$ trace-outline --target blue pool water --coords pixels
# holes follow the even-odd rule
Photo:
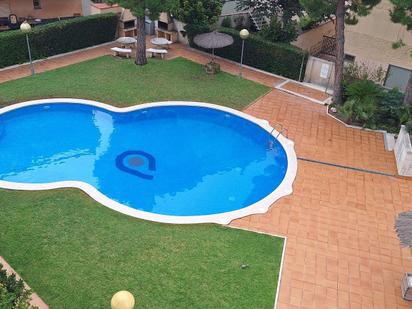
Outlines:
[[[204,107],[184,106],[159,106],[123,113],[112,112],[93,106],[61,102],[63,103],[34,105],[10,111],[0,115],[0,180],[24,183],[46,183],[71,180],[82,181],[92,185],[107,197],[135,209],[162,215],[186,216],[215,214],[240,209],[257,202],[275,190],[284,178],[288,165],[286,153],[280,143],[271,135],[253,122],[223,111]]]

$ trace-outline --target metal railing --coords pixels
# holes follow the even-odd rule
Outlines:
[[[276,140],[281,134],[286,137],[288,138],[288,130],[283,125],[279,123],[275,123],[271,132],[270,132],[272,136],[275,130],[278,132],[276,136],[275,135]],[[279,130],[275,129],[277,128],[279,128]]]
[[[261,29],[268,24],[268,20],[266,17],[258,15],[257,14],[253,12],[249,12],[249,16],[253,24],[257,31],[263,30]]]

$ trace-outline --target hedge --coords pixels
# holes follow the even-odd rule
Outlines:
[[[308,57],[307,52],[301,49],[286,43],[275,43],[262,39],[257,35],[251,33],[245,44],[243,63],[250,66],[272,73],[287,77],[298,81],[302,64],[302,60],[304,61],[302,71],[302,75],[304,75],[305,70]],[[219,32],[230,34],[234,39],[234,43],[227,47],[215,50],[215,54],[221,57],[240,62],[240,58],[242,41],[239,35],[239,31],[228,28],[220,28]],[[200,47],[194,46],[196,48],[201,49]]]
[[[51,23],[34,27],[29,34],[32,56],[33,60],[44,58],[54,55],[80,49],[114,40],[116,32],[118,19],[116,14],[110,13],[108,14],[101,14],[75,18]],[[22,63],[28,62],[28,55],[25,34],[18,30],[13,30],[0,33],[0,68]]]

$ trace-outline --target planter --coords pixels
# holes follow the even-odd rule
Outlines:
[[[213,60],[205,65],[205,69],[208,74],[216,74],[220,72],[220,64],[216,63]]]

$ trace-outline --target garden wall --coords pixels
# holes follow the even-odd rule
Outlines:
[[[335,36],[335,26],[333,21],[328,21],[323,23],[312,29],[307,30],[302,32],[295,41],[290,44],[300,48],[310,51],[310,49],[316,45],[321,43],[323,39],[323,36]]]
[[[112,13],[107,14],[95,15],[84,17],[80,17],[39,26],[33,28],[29,36],[33,60],[39,59],[96,45],[111,41],[115,39],[117,24],[117,15]],[[6,31],[0,34],[0,68],[22,63],[28,62],[28,55],[26,43],[25,34],[18,30]]]
[[[250,66],[272,73],[276,74],[296,80],[298,80],[302,69],[302,79],[305,72],[306,63],[308,58],[307,52],[289,44],[281,43],[275,43],[265,40],[254,34],[250,34],[249,38],[245,41],[245,45],[243,63]],[[228,28],[222,28],[218,31],[229,34],[234,38],[234,43],[227,47],[215,50],[215,54],[221,57],[240,62],[240,56],[241,52],[242,40],[239,35],[239,31]],[[200,47],[194,46],[196,48],[201,49]]]

